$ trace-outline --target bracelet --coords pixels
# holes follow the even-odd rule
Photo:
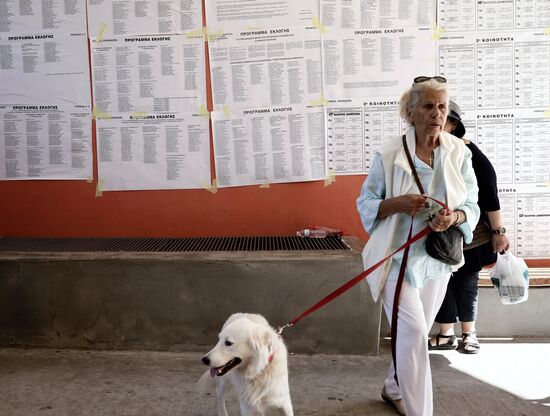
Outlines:
[[[460,221],[460,215],[457,211],[456,214],[456,221],[452,224],[453,228],[454,226],[458,226]]]

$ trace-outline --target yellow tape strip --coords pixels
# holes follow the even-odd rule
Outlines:
[[[224,35],[224,31],[223,30],[219,30],[215,32],[210,29],[207,27],[202,27],[202,28],[190,31],[185,34],[187,39],[192,39],[196,38],[201,37],[205,40],[212,41],[216,40],[220,37]]]
[[[327,177],[325,178],[324,187],[330,186],[332,183],[336,182],[336,176],[334,172],[333,171],[329,171]]]
[[[322,34],[324,34],[328,32],[329,30],[327,27],[322,24],[318,17],[313,17],[312,19],[312,23],[315,28]]]
[[[431,26],[433,31],[432,36],[433,41],[434,40],[439,40],[445,31],[443,28],[435,24]]]
[[[201,37],[205,40],[207,37],[207,31],[206,27],[203,27],[198,29],[190,31],[185,34],[187,39],[192,39]]]
[[[544,33],[549,36],[550,36],[550,27],[548,27],[544,29]]]
[[[93,177],[88,177],[86,180],[87,183],[93,183]]]
[[[550,107],[548,107],[546,111],[544,113],[544,117],[546,118],[550,117]]]
[[[97,183],[96,188],[95,197],[102,197],[103,191],[103,180],[99,179]]]
[[[142,118],[148,115],[148,113],[146,112],[141,112],[137,111],[132,113],[131,112],[131,117],[140,118]]]
[[[110,120],[112,118],[109,114],[104,112],[100,109],[99,108],[94,106],[92,113],[92,118],[95,119],[106,119]]]
[[[258,187],[260,188],[264,188],[262,189],[270,188],[270,184],[268,183],[264,184],[263,184]]]
[[[213,179],[212,184],[208,183],[203,183],[202,186],[205,189],[210,192],[214,194],[217,193],[218,188],[217,187],[217,180],[215,179]]]
[[[210,117],[210,113],[205,105],[201,105],[198,110],[199,116],[204,117],[209,119]]]
[[[319,98],[319,99],[309,101],[309,106],[324,106],[328,105],[328,101],[322,94]]]
[[[206,39],[208,39],[208,41],[214,41],[218,39],[225,34],[223,30],[219,30],[215,32],[214,32],[207,28],[205,28],[206,30]]]
[[[234,114],[233,113],[229,105],[224,105],[223,108],[223,112],[225,117],[230,117]]]
[[[98,35],[95,40],[95,43],[101,43],[103,40],[106,32],[108,28],[106,24],[105,23],[101,23],[98,33]]]

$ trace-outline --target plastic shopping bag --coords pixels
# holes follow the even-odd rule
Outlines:
[[[528,300],[529,275],[527,266],[524,260],[516,257],[509,252],[504,254],[498,254],[497,261],[490,271],[490,277],[502,303],[505,304],[516,304]]]

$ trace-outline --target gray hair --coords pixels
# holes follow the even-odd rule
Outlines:
[[[400,100],[400,116],[410,124],[411,124],[406,111],[412,112],[418,103],[422,95],[427,92],[445,93],[447,96],[447,105],[448,103],[448,92],[446,83],[441,83],[431,78],[430,80],[418,83],[413,83],[411,87],[404,92]]]

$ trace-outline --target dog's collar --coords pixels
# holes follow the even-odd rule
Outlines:
[[[263,369],[261,370],[262,372],[266,370],[270,365],[272,362],[274,358],[274,354],[272,351],[268,357],[267,363]]]

